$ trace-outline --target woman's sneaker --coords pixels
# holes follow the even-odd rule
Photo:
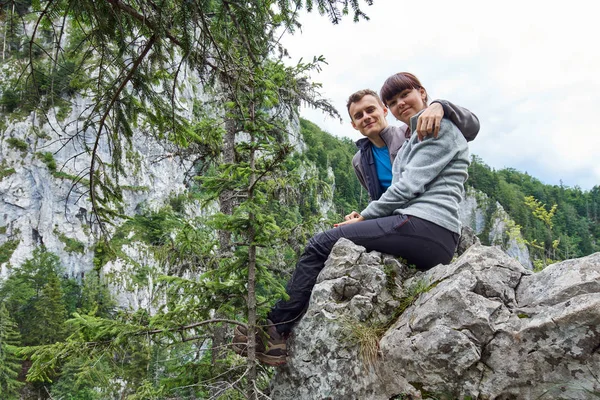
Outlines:
[[[266,326],[257,328],[256,335],[256,358],[264,364],[275,366],[281,365],[286,363],[287,352],[286,341],[286,337],[278,333],[275,326],[269,319]],[[239,325],[235,328],[232,346],[234,350],[237,354],[245,356],[247,355],[248,340],[247,335],[247,327]]]

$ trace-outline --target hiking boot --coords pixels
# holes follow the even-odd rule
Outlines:
[[[261,363],[274,366],[285,364],[287,355],[286,338],[277,332],[276,328],[269,319],[265,327],[258,327],[256,331],[256,349],[255,351],[256,357]],[[238,325],[235,330],[232,346],[235,352],[243,356],[247,356],[247,327]]]
[[[247,330],[246,326],[237,325],[234,330],[234,336],[232,340],[232,347],[234,351],[238,354],[243,356],[247,356],[247,350],[248,344],[247,346],[248,339],[246,335],[247,334]]]

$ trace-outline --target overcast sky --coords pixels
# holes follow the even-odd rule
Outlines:
[[[407,71],[415,74],[428,91],[430,99],[446,99],[471,110],[479,117],[481,124],[479,136],[470,145],[471,153],[479,155],[492,168],[511,167],[531,175],[549,184],[577,185],[586,190],[600,184],[600,47],[600,22],[593,0],[562,2],[530,0],[493,2],[475,1],[437,1],[374,0],[374,5],[362,7],[371,20],[353,23],[351,16],[335,27],[323,16],[314,13],[301,17],[302,33],[284,36],[283,42],[294,62],[301,58],[311,60],[314,55],[323,55],[328,63],[319,74],[313,74],[312,79],[323,84],[322,92],[342,114],[343,123],[310,109],[303,109],[301,115],[333,134],[357,139],[362,136],[351,127],[345,106],[348,95],[361,88],[372,88],[378,92],[384,80],[393,73]],[[389,123],[400,124],[392,116]]]

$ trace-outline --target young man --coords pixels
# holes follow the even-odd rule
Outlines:
[[[388,110],[383,104],[376,92],[367,89],[354,92],[348,99],[347,108],[352,121],[352,126],[365,137],[355,142],[359,149],[353,158],[352,163],[359,182],[368,192],[370,201],[378,200],[390,185],[392,175],[391,166],[398,152],[403,144],[410,136],[410,132],[406,126],[399,127],[389,125],[386,119]],[[468,141],[474,140],[479,131],[479,119],[468,110],[444,100],[435,100],[419,117],[417,129],[420,138],[432,133],[437,137],[442,117],[447,118],[456,125]],[[355,215],[354,211],[345,218],[350,219]]]

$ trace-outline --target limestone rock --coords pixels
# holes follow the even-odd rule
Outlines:
[[[488,243],[499,247],[512,257],[516,259],[528,269],[532,269],[532,263],[529,255],[529,251],[519,231],[510,228],[516,224],[503,208],[501,204],[491,199],[484,193],[467,186],[465,197],[459,207],[459,217],[463,225],[463,236],[465,233],[465,227],[470,229],[476,235],[480,235],[487,231],[486,237],[482,239],[484,243]],[[458,254],[462,254],[463,245],[466,244],[461,236]],[[471,235],[469,233],[465,239],[470,239]]]
[[[462,228],[458,246],[457,250],[457,254],[460,256],[470,247],[476,244],[481,244],[479,239],[476,235],[474,230],[468,226],[463,225]]]
[[[534,274],[498,248],[474,244],[451,265],[439,265],[426,272],[411,270],[392,257],[375,252],[370,253],[342,238],[334,248],[315,286],[307,312],[295,328],[289,343],[289,362],[278,370],[272,382],[271,395],[273,399],[405,399],[438,398],[461,399],[588,399],[600,395],[600,253],[550,266],[541,272]],[[368,348],[377,350],[377,356],[369,355]]]
[[[10,168],[13,172],[0,179],[0,228],[0,245],[9,240],[17,240],[18,244],[9,261],[0,266],[0,278],[9,274],[8,266],[17,268],[32,256],[33,249],[41,245],[59,257],[67,275],[78,279],[93,268],[93,254],[99,228],[92,213],[92,206],[88,198],[84,173],[90,159],[83,149],[85,145],[78,139],[74,139],[78,128],[77,118],[90,108],[90,99],[76,98],[72,100],[72,110],[66,120],[73,123],[57,121],[55,109],[47,114],[46,118],[41,118],[33,113],[21,120],[12,121],[6,118],[6,126],[0,134],[0,158],[3,168]],[[124,190],[123,214],[134,215],[140,204],[158,208],[170,195],[183,192],[186,188],[184,182],[185,174],[191,165],[191,161],[163,156],[171,149],[163,143],[148,139],[136,131],[132,140],[132,157],[138,162],[123,159],[124,169],[130,172],[119,181]],[[98,155],[103,160],[110,160],[110,151],[106,140],[99,140]],[[5,139],[11,137],[27,144],[27,150],[18,151],[10,147]],[[56,171],[52,172],[43,160],[43,154],[54,160]],[[77,251],[70,251],[65,244],[69,241],[78,242],[81,248]]]

